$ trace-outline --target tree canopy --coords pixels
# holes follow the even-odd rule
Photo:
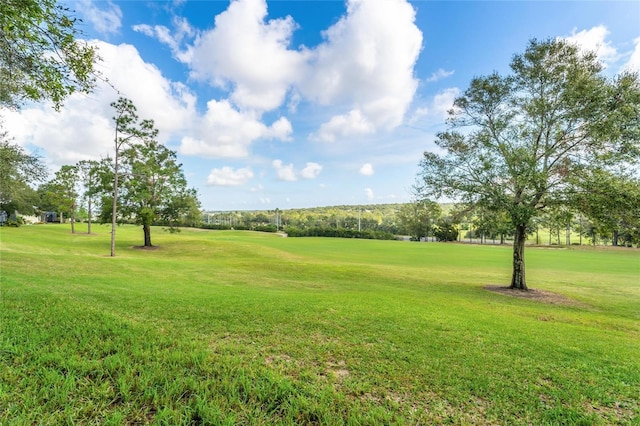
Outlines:
[[[176,159],[176,153],[153,139],[146,139],[141,143],[132,145],[123,152],[123,164],[125,171],[121,184],[120,213],[124,218],[129,218],[143,227],[145,248],[152,246],[151,239],[151,226],[158,221],[167,225],[173,230],[173,225],[184,215],[191,213],[194,205],[198,206],[196,190],[189,189],[180,165]]]
[[[21,146],[13,143],[5,131],[0,130],[0,210],[5,210],[11,212],[19,210],[25,213],[33,211],[34,202],[36,202],[37,197],[34,190],[29,186],[33,183],[44,180],[47,174],[46,168],[38,157],[27,153]]]
[[[602,74],[603,68],[593,53],[582,54],[577,46],[561,40],[531,40],[524,53],[515,55],[510,65],[511,73],[505,76],[495,73],[473,79],[464,94],[455,100],[448,122],[449,129],[437,135],[436,144],[445,153],[425,152],[420,166],[417,186],[422,197],[448,197],[489,211],[506,212],[515,231],[511,288],[526,289],[524,258],[524,244],[533,219],[548,207],[569,202],[576,177],[587,174],[595,167],[609,167],[638,159],[640,150],[640,83],[637,74],[629,73],[609,79]]]
[[[2,30],[0,37],[0,106],[17,107],[25,100],[40,101],[50,99],[58,110],[66,97],[76,91],[88,93],[95,85],[94,65],[98,57],[95,48],[77,38],[81,35],[77,25],[78,21],[69,9],[58,4],[56,0],[1,0],[0,5],[0,26]]]

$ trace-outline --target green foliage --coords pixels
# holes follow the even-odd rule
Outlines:
[[[572,195],[571,202],[574,207],[586,215],[591,221],[590,233],[602,235],[613,235],[613,244],[617,246],[619,241],[622,245],[640,244],[640,212],[638,206],[640,206],[640,180],[603,169],[595,169],[586,174],[582,174],[574,183],[575,191]]]
[[[46,168],[38,156],[28,154],[20,145],[13,144],[6,131],[2,129],[2,125],[0,121],[0,209],[12,213],[19,211],[26,213],[33,213],[33,206],[37,205],[37,195],[31,186],[40,181],[44,180],[47,174]]]
[[[291,227],[300,229],[317,228],[324,228],[381,231],[396,234],[407,234],[397,215],[404,204],[376,204],[374,205],[347,205],[280,210],[258,211],[205,212],[202,217],[203,222],[214,225],[227,225],[226,229],[251,229],[257,225],[276,224],[278,216],[280,226],[285,229]]]
[[[177,222],[188,214],[193,214],[193,209],[199,207],[196,191],[187,188],[187,182],[180,165],[176,159],[176,153],[158,142],[151,139],[146,139],[141,143],[132,145],[123,152],[123,167],[126,171],[122,178],[119,202],[121,216],[143,226],[145,236],[145,246],[151,246],[150,231],[151,225],[158,221],[169,225],[170,229],[174,229]]]
[[[55,174],[54,178],[40,187],[39,190],[41,197],[41,209],[45,209],[68,215],[70,218],[72,232],[74,232],[75,216],[77,210],[79,194],[78,189],[79,179],[78,168],[75,166],[64,165]]]
[[[17,217],[14,219],[8,219],[4,224],[4,226],[13,227],[19,227],[25,224],[25,222],[23,218],[21,217]]]
[[[380,231],[372,231],[368,230],[362,231],[340,228],[341,229],[327,228],[320,228],[322,227],[302,229],[287,227],[286,232],[289,237],[322,237],[345,238],[371,239],[384,240],[394,240],[395,236],[391,233]]]
[[[559,304],[508,297],[483,290],[484,285],[509,279],[504,259],[511,256],[509,248],[454,244],[412,244],[402,242],[328,238],[283,238],[269,233],[219,232],[185,229],[180,235],[158,234],[159,250],[134,250],[140,230],[132,226],[119,227],[118,260],[105,258],[103,247],[109,242],[108,227],[97,227],[96,235],[71,234],[57,224],[1,229],[2,293],[0,356],[0,424],[363,424],[587,424],[592,425],[637,424],[640,419],[640,359],[638,351],[640,289],[637,284],[640,251],[589,248],[558,250],[530,249],[528,275],[535,276],[540,288],[567,297]]]
[[[436,222],[441,218],[442,210],[440,206],[435,202],[428,200],[423,200],[403,205],[398,214],[398,218],[404,229],[414,240],[419,241],[423,236],[426,240],[434,232]]]
[[[434,235],[438,241],[443,242],[447,242],[456,241],[458,237],[458,231],[451,221],[446,219],[440,219],[436,225],[434,231]]]
[[[2,33],[0,40],[0,106],[18,107],[24,100],[39,101],[47,99],[52,101],[55,108],[59,109],[66,97],[77,91],[89,93],[95,85],[94,64],[98,58],[95,48],[77,39],[81,34],[78,28],[78,21],[69,9],[58,4],[57,0],[3,0],[0,4],[0,26]]]
[[[640,110],[640,81],[637,74],[625,74],[609,82],[601,73],[602,68],[594,53],[582,54],[576,46],[561,40],[531,41],[523,54],[515,55],[511,63],[511,74],[506,76],[495,74],[474,78],[462,96],[455,100],[449,123],[449,130],[439,133],[436,143],[446,154],[425,152],[420,165],[417,188],[422,197],[446,197],[459,200],[468,205],[506,214],[516,232],[514,247],[513,285],[526,290],[523,249],[526,230],[530,229],[534,219],[549,206],[565,204],[571,193],[574,178],[602,165],[637,160],[640,152],[640,124],[638,117]]]

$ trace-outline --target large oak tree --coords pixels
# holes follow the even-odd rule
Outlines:
[[[574,189],[571,182],[594,167],[609,167],[613,164],[637,159],[640,148],[640,82],[637,74],[627,73],[611,79],[603,75],[603,68],[593,53],[582,54],[578,47],[561,40],[531,40],[524,53],[513,56],[510,75],[493,74],[474,78],[465,93],[454,101],[454,107],[450,112],[449,129],[437,135],[438,152],[425,152],[418,177],[418,186],[423,197],[446,197],[490,210],[506,212],[514,228],[512,288],[526,290],[524,248],[534,218],[551,205],[566,203]]]

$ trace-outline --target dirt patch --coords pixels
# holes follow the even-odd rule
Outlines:
[[[584,306],[582,303],[559,294],[543,290],[531,289],[525,291],[517,289],[513,289],[508,287],[495,285],[486,285],[483,289],[508,296],[537,301],[544,303],[569,306]]]
[[[131,248],[138,250],[144,250],[149,251],[158,250],[161,248],[158,246],[134,246]]]

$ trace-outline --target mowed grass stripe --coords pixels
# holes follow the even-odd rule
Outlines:
[[[372,424],[399,423],[518,424],[537,423],[634,424],[639,418],[640,377],[638,251],[554,250],[529,249],[527,256],[531,286],[563,293],[583,303],[575,306],[548,305],[487,292],[483,285],[509,282],[509,248],[458,245],[323,239],[294,239],[258,233],[186,231],[174,236],[154,230],[158,250],[144,251],[131,248],[142,238],[139,228],[118,228],[118,258],[108,258],[108,227],[96,227],[97,236],[71,235],[62,225],[0,230],[2,262],[2,358],[8,367],[1,373],[0,422],[44,423],[267,424]]]

